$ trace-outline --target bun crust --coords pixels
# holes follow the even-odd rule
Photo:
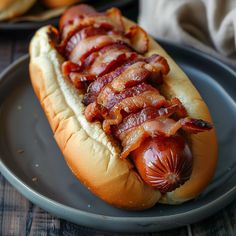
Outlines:
[[[128,160],[122,160],[118,158],[121,152],[119,147],[112,138],[106,135],[102,129],[100,123],[88,123],[83,114],[85,107],[81,102],[83,95],[78,93],[71,84],[64,79],[61,73],[60,69],[63,59],[50,43],[52,37],[49,37],[50,33],[56,29],[50,26],[39,29],[30,43],[30,76],[34,90],[42,106],[51,126],[56,140],[63,154],[68,165],[76,177],[92,192],[107,202],[118,207],[136,210],[146,209],[151,207],[159,201],[164,203],[175,204],[183,202],[196,196],[206,187],[213,175],[216,163],[216,137],[214,131],[206,132],[196,135],[191,135],[188,137],[190,141],[194,158],[193,172],[191,178],[181,187],[172,192],[162,196],[159,191],[153,189],[143,182],[140,176],[134,169],[132,163]],[[190,116],[206,120],[211,122],[211,118],[206,105],[187,77],[182,71],[159,45],[154,40],[150,38],[149,52],[146,55],[157,53],[163,56],[167,59],[170,66],[170,72],[165,79],[161,89],[164,95],[168,97],[177,97],[182,101]],[[128,28],[135,23],[124,18],[125,27]],[[212,147],[206,151],[205,147]]]
[[[33,6],[33,4],[37,1],[35,0],[1,0],[0,3],[0,21],[2,20],[6,20],[22,15]]]

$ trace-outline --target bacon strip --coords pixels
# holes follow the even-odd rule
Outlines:
[[[111,45],[111,44],[120,42],[122,43],[129,44],[129,41],[122,36],[120,35],[101,35],[97,36],[94,36],[81,40],[79,44],[78,43],[74,49],[73,49],[68,57],[72,62],[76,62],[81,61],[83,62],[86,57],[93,52],[97,51],[106,46]]]
[[[164,105],[166,101],[164,97],[163,96],[159,94],[158,90],[155,90],[153,87],[153,90],[144,92],[139,95],[123,99],[120,103],[116,104],[111,110],[110,108],[109,115],[110,119],[108,119],[104,120],[103,124],[103,128],[105,132],[109,134],[110,132],[110,126],[113,125],[117,125],[121,123],[123,118],[122,112],[128,114],[136,112],[141,109],[147,107],[152,107],[159,108]]]
[[[93,122],[95,120],[102,120],[102,115],[105,116],[106,112],[106,110],[101,108],[96,102],[94,102],[90,104],[86,107],[85,112],[84,114],[86,118],[89,122]]]
[[[100,50],[97,54],[97,56],[94,61],[91,65],[89,69],[88,68],[89,73],[94,74],[97,76],[101,76],[108,73],[110,71],[114,68],[114,69],[120,65],[124,64],[126,61],[135,59],[138,55],[135,53],[130,51],[130,50],[127,46],[120,44],[112,44]]]
[[[151,65],[161,58],[163,58],[158,55],[154,55],[148,58],[143,58],[141,57],[134,59],[111,72],[101,77],[98,77],[97,80],[90,84],[88,88],[87,92],[84,97],[83,104],[87,105],[95,101],[98,95],[104,87],[106,85],[122,74],[121,83],[124,77],[126,77],[128,73],[132,73],[132,74],[127,76],[131,77],[131,75],[135,78],[135,73],[136,73],[141,70],[140,69],[139,67],[137,72],[136,70],[136,66],[138,65],[133,65],[139,62],[143,62],[150,63],[150,66]],[[160,76],[150,74],[146,70],[146,68],[141,69],[146,71],[143,74],[146,73],[153,77],[155,76],[155,81],[156,83],[160,83],[162,82],[162,78]],[[168,72],[169,68],[167,63],[167,66],[163,64],[163,69],[167,67],[163,73],[163,74]],[[167,62],[164,60],[160,60],[165,64]],[[141,78],[136,82],[142,82]],[[129,71],[124,72],[124,71],[129,68]],[[136,77],[138,77],[137,73]]]
[[[125,158],[133,151],[140,146],[143,141],[148,137],[155,137],[159,135],[166,136],[174,135],[181,126],[180,122],[177,122],[172,119],[168,118],[161,119],[157,119],[150,121],[144,122],[141,126],[134,128],[127,132],[122,133],[120,136],[121,142],[122,140],[123,151],[121,155],[121,158]]]
[[[117,8],[111,8],[107,10],[105,14],[106,14],[106,15],[114,25],[120,32],[124,32],[124,24],[122,19],[122,15],[119,9]]]
[[[57,46],[57,50],[63,55],[64,55],[68,56],[70,53],[79,42],[84,39],[93,36],[100,35],[104,35],[108,33],[108,31],[112,29],[111,26],[107,25],[108,26],[102,25],[96,28],[92,26],[82,26],[78,27],[74,30],[69,32],[66,38],[62,41],[60,45]]]
[[[93,8],[89,6],[84,4],[80,4],[80,5],[72,7],[65,11],[65,12],[60,19],[59,26],[60,27],[60,31],[64,31],[63,30],[67,25],[72,23],[74,20],[78,18],[81,19],[99,16],[104,15],[104,13],[100,13],[98,12]]]
[[[62,33],[62,39],[65,39],[70,33],[78,28],[82,28],[87,26],[91,26],[98,27],[102,25],[109,25],[115,30],[122,32],[124,31],[124,26],[121,14],[119,10],[114,8],[109,10],[105,13],[101,13],[97,12],[94,10],[88,9],[89,7],[85,5],[79,5],[81,6],[76,6],[69,9],[63,16],[60,20],[60,30]]]
[[[139,61],[141,62],[137,62],[129,66],[126,71],[125,71],[119,76],[114,79],[110,84],[110,86],[114,91],[119,92],[120,92],[129,87],[131,87],[146,80],[150,75],[150,72],[144,67],[146,64],[145,62]]]
[[[62,73],[64,76],[68,76],[71,72],[75,72],[80,70],[80,65],[79,65],[76,63],[74,63],[70,61],[67,61],[63,62],[63,63],[61,67],[62,71]]]
[[[159,71],[163,74],[161,75],[165,75],[168,74],[170,69],[167,61],[165,58],[157,54],[154,54],[149,57],[145,59],[146,62],[152,66],[153,73],[154,71],[159,72]]]
[[[81,89],[85,87],[85,85],[88,86],[88,82],[90,83],[96,79],[96,78],[108,73],[110,71],[126,63],[126,61],[131,61],[137,57],[136,53],[132,52],[124,45],[117,44],[113,44],[104,48],[100,51],[95,53],[90,54],[90,55],[85,61],[83,65],[79,64],[79,65],[74,63],[70,61],[64,62],[62,66],[62,70],[63,74],[69,78],[76,88]],[[83,68],[87,68],[84,71]]]
[[[137,52],[144,53],[148,50],[148,37],[146,32],[138,26],[133,26],[125,33],[122,19],[120,11],[114,8],[104,13],[98,13],[90,8],[82,6],[74,9],[69,13],[64,16],[65,18],[61,25],[63,29],[62,36],[62,41],[58,48],[58,50],[71,61],[63,63],[62,68],[63,73],[73,84],[77,89],[83,89],[88,86],[87,92],[84,97],[83,102],[87,106],[85,110],[85,116],[87,120],[91,122],[95,120],[101,121],[105,132],[109,134],[111,129],[117,138],[120,140],[123,147],[121,158],[125,158],[134,150],[139,147],[144,140],[148,137],[155,137],[160,136],[169,137],[177,134],[178,130],[182,128],[185,132],[196,133],[211,129],[211,125],[205,121],[189,118],[185,109],[181,102],[176,97],[168,101],[162,96],[157,89],[146,83],[154,80],[155,83],[162,83],[163,77],[168,74],[170,69],[166,59],[159,55],[155,54],[147,58],[137,54]]]
[[[190,118],[184,118],[177,121],[173,120],[174,119],[160,117],[153,120],[144,122],[143,124],[138,127],[135,127],[128,131],[124,132],[119,135],[120,140],[122,141],[123,151],[120,158],[126,158],[131,152],[139,147],[144,140],[148,137],[153,137],[162,136],[169,137],[177,134],[177,131],[182,128],[182,129],[192,133],[196,133],[205,131],[210,129],[213,127],[209,123],[204,121]]]
[[[146,91],[156,91],[152,86],[144,83],[142,83],[127,89],[119,93],[116,93],[109,85],[105,87],[101,93],[99,95],[97,99],[97,103],[109,110],[114,106],[119,103],[124,99],[129,97],[133,97],[138,95]]]
[[[110,82],[115,78],[120,75],[123,71],[125,71],[128,66],[129,65],[124,65],[120,67],[119,67],[115,70],[101,77],[100,77],[89,85],[87,92],[84,96],[83,103],[86,105],[91,104],[89,103],[95,102],[98,95],[104,86]]]
[[[137,113],[131,114],[123,119],[122,123],[113,128],[113,133],[114,131],[115,136],[119,138],[121,134],[132,128],[140,126],[142,124],[147,121],[154,119],[158,117],[166,118],[169,117],[175,113],[179,108],[177,104],[167,107],[165,107],[158,109],[152,107],[148,107],[143,109],[139,112]]]
[[[188,118],[184,118],[186,119],[180,119],[181,124],[183,129],[189,133],[193,133],[194,134],[205,131],[212,129],[213,127],[210,123],[200,119]]]
[[[140,26],[136,25],[131,27],[130,28],[126,34],[126,38],[127,36],[129,38],[134,49],[140,53],[144,54],[143,53],[147,52],[148,48],[148,45],[149,41],[147,33],[140,27]]]
[[[68,76],[69,79],[77,89],[84,89],[86,85],[87,87],[88,85],[88,83],[95,80],[96,78],[96,76],[92,74],[85,72],[71,72]]]

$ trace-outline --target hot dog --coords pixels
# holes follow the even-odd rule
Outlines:
[[[94,193],[107,202],[116,206],[131,209],[146,209],[159,202],[172,204],[184,202],[197,196],[208,184],[214,173],[217,156],[216,138],[209,112],[206,105],[196,90],[186,76],[160,46],[151,39],[144,30],[121,16],[119,9],[111,9],[104,13],[99,13],[87,5],[79,5],[66,11],[60,21],[60,31],[51,26],[39,30],[34,37],[30,46],[30,73],[33,86],[49,120],[56,140],[63,153],[66,160],[73,173]],[[210,145],[211,149],[207,150]]]

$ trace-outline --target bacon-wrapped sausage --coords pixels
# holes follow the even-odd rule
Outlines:
[[[124,130],[120,134],[115,136],[121,141],[123,149],[120,158],[126,158],[131,154],[138,164],[138,170],[145,181],[163,193],[171,191],[183,184],[191,177],[192,162],[191,153],[186,140],[183,145],[178,145],[183,138],[178,132],[179,128],[196,133],[211,129],[211,125],[204,121],[204,128],[201,122],[195,121],[191,129],[185,127],[189,118],[175,120],[162,115],[148,120],[148,116],[137,124],[134,120],[132,125],[130,116],[127,120],[127,114],[135,115],[137,120],[141,120],[140,116],[151,110],[157,115],[164,111],[172,108],[172,112],[169,112],[169,116],[175,116],[178,109],[173,112],[173,106],[168,108],[170,101],[168,101],[160,94],[158,90],[148,83],[148,79],[152,78],[151,82],[160,81],[169,71],[169,67],[167,61],[159,55],[153,55],[148,58],[136,53],[145,53],[148,49],[148,41],[145,32],[137,26],[132,27],[126,34],[121,28],[116,25],[109,24],[110,18],[100,14],[90,14],[93,10],[89,9],[79,17],[83,19],[74,23],[75,17],[68,11],[69,18],[67,15],[65,23],[62,18],[61,24],[66,25],[67,20],[76,26],[76,30],[68,31],[66,39],[61,44],[65,47],[63,56],[73,63],[80,65],[76,75],[74,71],[69,74],[71,82],[78,88],[78,84],[77,80],[91,82],[89,78],[93,78],[89,88],[85,94],[84,103],[88,105],[85,111],[85,115],[88,121],[103,120],[103,129],[107,134],[111,134],[111,127],[119,134],[120,124],[123,119],[122,127],[128,127],[131,123],[132,128]],[[173,154],[166,157],[168,161],[177,165],[173,167],[178,173],[178,178],[173,178],[168,183],[167,179],[174,175],[171,171],[166,169],[167,173],[162,172],[161,176],[155,176],[157,165],[152,164],[152,176],[148,171],[144,172],[143,169],[150,170],[146,167],[140,168],[141,165],[149,166],[148,158],[143,161],[137,160],[137,156],[141,159],[147,154],[141,155],[137,155],[139,149],[143,151],[140,153],[146,153],[147,146],[150,150],[148,152],[154,154],[162,141],[163,140],[162,146],[167,148],[168,152]],[[92,18],[89,16],[92,15],[94,22],[91,21],[89,26],[84,26],[82,22]],[[102,18],[110,27],[99,24],[97,28],[95,22],[99,22]],[[99,89],[91,94],[94,86],[100,82]],[[189,163],[184,168],[180,167],[181,163]],[[162,180],[166,184],[152,184]],[[162,158],[161,155],[156,157],[158,162]],[[183,151],[188,147],[188,152]],[[77,10],[82,13],[81,8]],[[133,51],[138,48],[138,52]],[[87,79],[83,79],[85,74]]]
[[[161,201],[170,203],[177,202],[188,200],[200,192],[209,180],[215,163],[215,153],[212,151],[213,159],[209,163],[211,171],[208,175],[205,170],[199,170],[199,163],[204,161],[200,157],[196,157],[196,147],[204,147],[203,142],[211,142],[215,150],[214,142],[215,138],[212,125],[206,120],[211,120],[204,102],[197,106],[193,105],[202,100],[186,77],[162,49],[152,45],[154,44],[143,29],[136,25],[127,28],[128,23],[123,19],[118,9],[112,9],[104,13],[99,13],[89,6],[81,5],[67,10],[60,20],[60,33],[52,31],[57,40],[51,43],[64,60],[60,69],[63,75],[63,80],[58,79],[59,85],[68,104],[72,104],[72,109],[77,114],[80,124],[83,124],[86,131],[93,139],[93,144],[88,151],[100,156],[103,149],[105,157],[108,153],[104,148],[117,146],[121,148],[115,162],[119,162],[115,168],[112,160],[107,162],[104,172],[99,170],[105,182],[110,176],[109,168],[113,170],[111,183],[116,182],[116,196],[107,184],[103,183],[100,177],[96,180],[96,172],[90,173],[94,178],[88,175],[88,168],[85,162],[94,168],[104,166],[104,160],[94,163],[90,159],[82,160],[80,154],[77,159],[73,158],[71,151],[65,149],[75,136],[81,139],[81,143],[87,143],[88,138],[76,133],[68,136],[65,130],[65,143],[61,135],[57,139],[73,172],[98,195],[107,201],[115,205],[138,209],[149,207],[142,202],[148,197],[152,203],[161,196]],[[123,192],[130,188],[132,193],[138,193],[138,197],[117,193],[118,189]],[[196,179],[196,170],[204,179],[204,184],[198,183]],[[55,128],[55,132],[68,129],[62,124],[58,124]],[[45,112],[54,120],[58,116],[50,111]],[[206,115],[194,117],[201,108]],[[68,115],[63,122],[70,122],[72,118]],[[131,199],[129,203],[125,203],[124,197]],[[144,188],[147,196],[140,195]],[[191,183],[194,183],[196,191],[192,190]],[[194,108],[190,110],[189,99]],[[201,144],[194,140],[195,134]],[[70,98],[69,91],[73,88],[72,96]],[[37,92],[37,82],[33,82],[35,88]],[[84,150],[85,146],[80,146],[80,151]],[[68,113],[64,111],[59,112],[63,115]],[[106,140],[99,147],[101,140]],[[69,129],[73,129],[73,121]],[[124,164],[129,171],[123,169]],[[132,183],[126,179],[134,179]],[[117,153],[111,147],[112,153]],[[204,132],[203,136],[198,133]],[[154,48],[159,48],[155,52]],[[94,131],[89,126],[94,127]],[[103,185],[107,185],[104,190]]]

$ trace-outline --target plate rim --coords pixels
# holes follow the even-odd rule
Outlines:
[[[78,216],[75,218],[84,217],[91,220],[95,219],[103,224],[96,228],[106,230],[117,231],[117,229],[112,229],[108,227],[109,223],[118,221],[121,223],[123,222],[136,224],[140,226],[147,224],[154,224],[155,231],[160,227],[159,223],[164,222],[168,222],[178,219],[178,224],[173,226],[172,228],[182,226],[187,223],[192,223],[197,221],[190,218],[194,215],[198,216],[197,222],[198,221],[210,216],[224,207],[236,199],[236,186],[235,186],[213,201],[194,209],[185,212],[164,216],[158,216],[136,217],[110,216],[89,212],[71,207],[45,196],[33,189],[17,176],[5,165],[2,159],[2,154],[0,154],[0,171],[5,178],[23,195],[32,202],[49,212],[69,221],[91,227],[93,227],[93,224],[79,221],[73,220],[73,216]],[[157,40],[162,45],[172,47],[192,53],[216,64],[229,72],[236,78],[236,72],[230,67],[219,60],[209,55],[192,48],[181,46],[167,41]],[[29,60],[29,55],[27,54],[15,61],[1,72],[0,77],[0,86],[4,81],[8,73],[10,73],[15,68]],[[130,230],[125,227],[118,230],[121,232],[134,232],[134,230]],[[145,227],[143,232],[150,231],[149,227]]]

